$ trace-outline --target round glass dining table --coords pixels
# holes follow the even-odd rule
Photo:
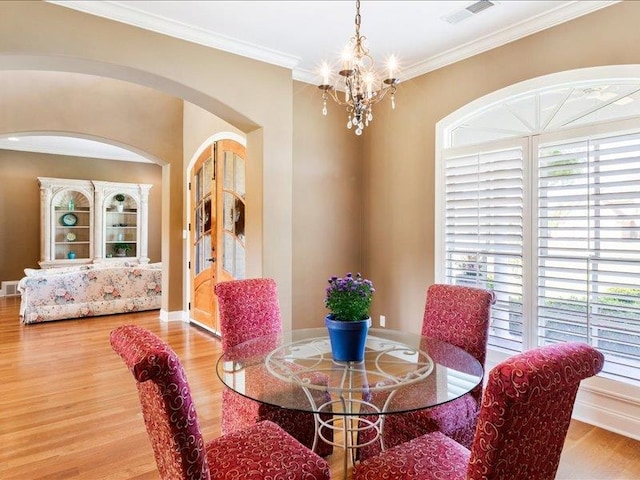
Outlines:
[[[346,478],[348,459],[355,460],[354,450],[363,445],[358,440],[362,432],[370,429],[376,434],[367,436],[367,442],[380,441],[386,415],[395,414],[433,407],[453,400],[471,391],[482,382],[483,369],[478,360],[462,349],[451,344],[417,334],[384,329],[370,329],[367,339],[364,360],[360,362],[337,362],[332,359],[331,347],[326,328],[295,330],[259,337],[233,347],[223,353],[217,363],[217,375],[226,386],[238,393],[255,401],[283,408],[313,413],[316,424],[316,441],[323,441],[344,448],[344,469]],[[336,442],[326,435],[327,429],[340,432]]]

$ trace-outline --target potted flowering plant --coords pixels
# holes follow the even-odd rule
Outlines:
[[[346,277],[341,278],[334,276],[329,279],[329,285],[326,290],[325,304],[334,320],[345,321],[351,321],[364,320],[370,316],[369,314],[372,298],[375,291],[373,284],[370,280],[362,278],[361,274],[357,273],[354,277],[352,273],[347,273]]]
[[[371,281],[362,277],[359,272],[355,276],[349,272],[344,278],[334,276],[329,279],[329,285],[326,290],[325,305],[331,313],[325,319],[325,323],[328,329],[332,352],[332,356],[335,361],[360,362],[364,359],[365,346],[368,330],[371,326],[370,307],[375,290]]]

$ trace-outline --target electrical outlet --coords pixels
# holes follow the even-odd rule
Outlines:
[[[386,317],[384,315],[380,315],[379,322],[380,327],[384,328],[386,325]]]

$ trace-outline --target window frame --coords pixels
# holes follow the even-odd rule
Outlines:
[[[640,134],[640,118],[613,121],[540,134],[533,134],[460,147],[442,148],[436,160],[435,205],[435,259],[434,264],[435,282],[446,283],[446,265],[447,261],[445,220],[446,216],[446,161],[451,158],[482,153],[521,146],[523,150],[523,204],[522,231],[523,237],[522,254],[523,328],[522,349],[527,350],[538,345],[538,331],[537,290],[539,267],[537,247],[538,243],[538,155],[540,145],[556,142],[564,142],[607,137],[635,132]],[[487,354],[488,364],[493,365],[512,355],[512,353],[489,348]],[[614,382],[636,386],[615,378],[611,378]]]

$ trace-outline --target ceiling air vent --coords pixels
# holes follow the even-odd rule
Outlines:
[[[476,2],[469,5],[463,9],[442,17],[443,20],[451,24],[456,24],[477,14],[495,5],[495,3],[488,0],[481,0]]]

